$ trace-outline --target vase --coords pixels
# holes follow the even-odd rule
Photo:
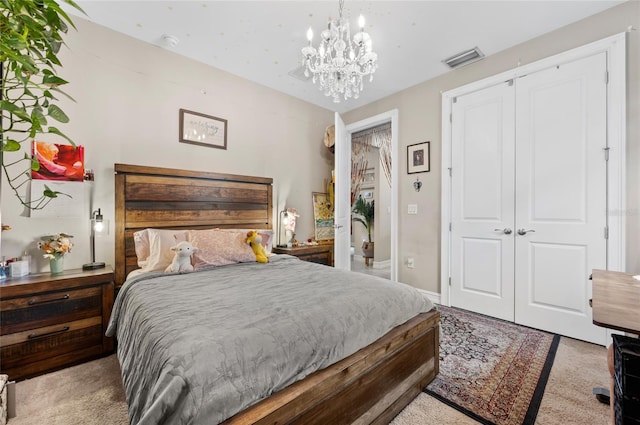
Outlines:
[[[63,273],[64,269],[64,257],[62,257],[58,258],[50,259],[50,268],[51,274],[59,274]]]
[[[374,242],[368,242],[364,241],[362,246],[363,256],[366,258],[373,258],[374,256]]]

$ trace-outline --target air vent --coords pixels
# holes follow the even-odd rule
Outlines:
[[[451,68],[456,68],[476,61],[484,57],[484,54],[480,51],[478,47],[473,47],[475,48],[465,51],[461,52],[446,59],[442,61],[445,64]]]
[[[304,82],[308,81],[312,78],[310,74],[307,78],[304,73],[305,69],[305,65],[301,65],[295,69],[288,72],[288,76],[289,75]]]

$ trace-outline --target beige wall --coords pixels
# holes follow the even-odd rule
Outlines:
[[[586,19],[493,55],[475,63],[448,73],[343,115],[344,122],[349,124],[395,108],[399,109],[400,164],[393,164],[400,167],[399,220],[399,280],[433,292],[440,292],[441,133],[441,92],[532,62],[625,31],[631,26],[635,28],[627,33],[627,192],[625,213],[627,226],[626,258],[627,272],[640,273],[640,119],[640,16],[640,1],[633,0]],[[415,192],[411,185],[416,176],[406,174],[406,146],[423,141],[431,141],[431,172],[419,175],[424,184],[421,192]],[[407,207],[409,203],[418,205],[419,215],[406,215]],[[410,270],[404,265],[408,256],[415,257],[415,268]]]
[[[85,184],[86,195],[93,198],[93,209],[100,207],[106,218],[112,221],[109,238],[97,240],[97,259],[113,264],[114,252],[114,163],[123,163],[271,177],[274,181],[274,205],[296,207],[301,215],[296,229],[299,240],[313,235],[312,191],[323,191],[323,179],[329,178],[333,159],[324,146],[322,139],[326,126],[333,123],[334,113],[265,87],[96,25],[80,18],[74,18],[78,31],[71,30],[65,39],[69,48],[62,48],[60,76],[71,82],[66,90],[78,103],[62,102],[62,106],[72,121],[59,127],[84,147],[86,167],[95,170],[95,184]],[[66,268],[76,268],[89,261],[89,204],[79,206],[82,210],[82,219],[49,219],[24,217],[22,209],[4,181],[2,185],[2,222],[13,229],[2,234],[2,255],[10,259],[29,249],[39,270],[48,271],[48,266],[34,246],[40,235],[67,231],[75,236],[76,247],[66,259]],[[226,151],[178,142],[178,108],[183,108],[228,119],[228,147]],[[41,137],[44,141],[57,142],[61,140]]]

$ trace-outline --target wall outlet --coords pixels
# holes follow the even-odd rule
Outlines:
[[[414,263],[414,258],[412,257],[408,257],[407,260],[407,267],[413,269],[415,264]]]
[[[418,208],[417,204],[408,204],[408,214],[412,215],[416,215],[418,212]]]

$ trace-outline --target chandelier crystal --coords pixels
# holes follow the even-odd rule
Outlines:
[[[342,15],[344,0],[339,0],[339,17],[337,21],[330,18],[328,22],[328,27],[321,34],[321,39],[317,49],[312,46],[313,32],[311,28],[307,31],[308,46],[302,48],[304,71],[306,78],[313,74],[313,83],[319,83],[319,88],[327,96],[332,96],[335,103],[339,103],[341,99],[358,98],[363,88],[363,77],[369,75],[369,81],[373,81],[373,74],[377,67],[377,54],[372,51],[372,41],[368,33],[364,31],[365,21],[361,14],[358,21],[360,29],[351,39],[349,23]]]

